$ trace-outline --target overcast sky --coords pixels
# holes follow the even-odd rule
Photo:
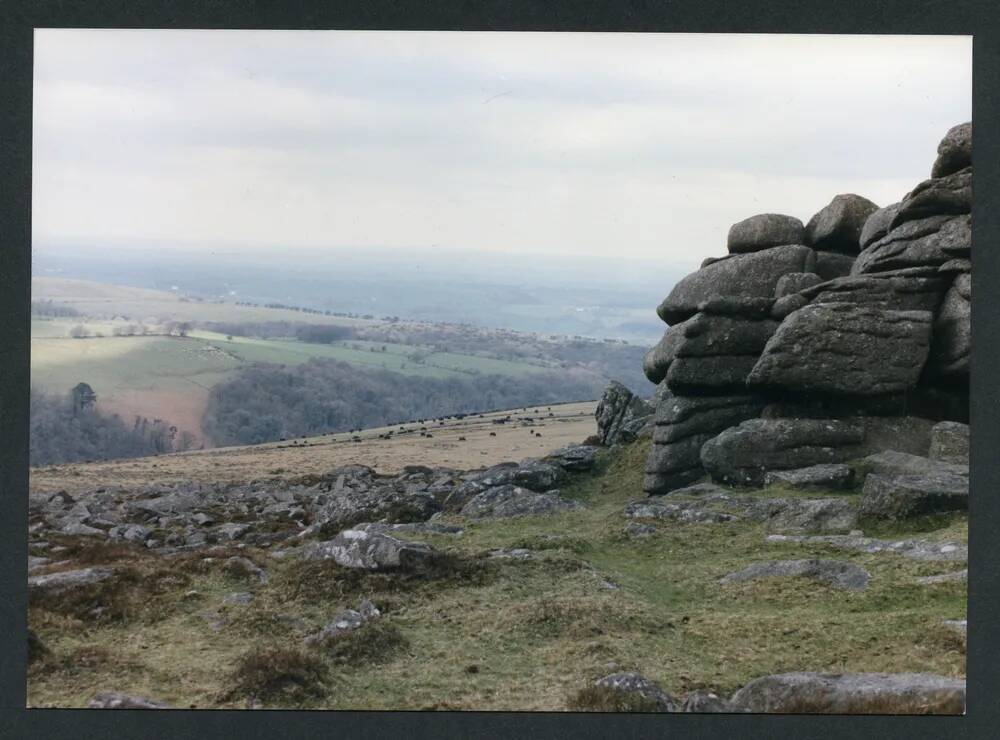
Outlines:
[[[36,250],[58,243],[83,243],[110,249],[141,248],[150,242],[183,247],[307,250],[368,247],[632,256],[696,266],[705,255],[723,253],[730,223],[758,212],[790,213],[805,221],[837,193],[858,192],[885,206],[928,176],[938,142],[949,127],[971,118],[971,38],[955,37],[342,32],[41,30],[35,34],[33,226]]]

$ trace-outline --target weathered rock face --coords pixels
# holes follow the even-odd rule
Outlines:
[[[500,518],[547,514],[579,508],[578,502],[560,498],[557,493],[538,493],[512,485],[505,485],[489,489],[473,497],[461,510],[462,515],[469,518]]]
[[[851,531],[856,528],[858,520],[858,511],[848,500],[837,498],[826,498],[822,499],[788,499],[770,516],[765,521],[767,531],[776,533],[795,534],[843,533]]]
[[[679,326],[681,338],[676,342],[673,359],[668,368],[664,379],[671,392],[696,395],[744,389],[748,375],[761,351],[778,326],[777,322],[770,319],[748,319],[736,316],[700,312]]]
[[[664,494],[692,483],[704,474],[701,464],[700,453],[702,445],[721,431],[746,419],[756,416],[763,406],[763,399],[750,395],[683,397],[664,391],[655,413],[652,445],[645,465],[644,490],[651,495]]]
[[[734,224],[729,230],[727,247],[730,253],[749,253],[776,246],[802,244],[804,237],[804,226],[800,220],[791,216],[775,214],[759,214]]]
[[[332,540],[315,544],[306,550],[304,557],[311,560],[332,559],[343,567],[370,570],[407,569],[418,568],[430,562],[436,555],[436,551],[426,544],[410,542],[396,538],[384,533],[357,528],[343,531]]]
[[[968,425],[956,422],[941,422],[932,427],[929,458],[967,466],[969,462],[970,429]]]
[[[857,256],[819,250],[815,251],[816,258],[813,270],[815,274],[819,275],[822,280],[829,280],[851,274],[856,257]]]
[[[929,352],[932,314],[924,311],[894,311],[846,303],[825,303],[804,307],[785,319],[768,343],[748,378],[748,387],[762,389],[782,388],[798,392],[816,392],[846,395],[878,395],[899,392],[915,387]]]
[[[865,470],[871,473],[890,476],[901,475],[956,475],[968,478],[969,472],[968,465],[957,464],[892,450],[888,450],[865,457],[861,462]]]
[[[849,303],[872,306],[886,309],[907,311],[911,310],[936,311],[941,303],[946,287],[946,278],[934,275],[930,277],[892,273],[888,274],[845,276],[826,282],[803,288],[800,293],[810,304],[829,303]]]
[[[842,194],[836,196],[831,202],[812,217],[806,226],[805,232],[806,244],[817,249],[848,254],[857,254],[860,248],[859,244],[861,232],[868,217],[878,209],[877,205],[868,199],[852,194]]]
[[[738,711],[755,713],[820,714],[934,714],[959,715],[965,713],[965,680],[927,674],[895,674],[877,673],[843,674],[788,673],[757,678],[735,693],[730,701]]]
[[[658,343],[647,352],[643,361],[643,372],[651,382],[658,384],[663,381],[676,355],[677,346],[683,341],[683,328],[686,322],[683,322],[669,328]]]
[[[898,520],[911,517],[948,511],[966,510],[968,506],[969,482],[967,477],[944,472],[913,475],[891,475],[869,474],[865,479],[860,505],[860,515],[878,519]]]
[[[632,423],[640,419],[651,417],[654,409],[648,402],[635,395],[627,387],[613,380],[606,389],[595,411],[599,437],[604,445],[610,446],[620,442],[632,442],[636,437],[630,430]]]
[[[817,273],[788,273],[780,278],[776,286],[775,293],[775,298],[781,298],[825,282]]]
[[[766,473],[764,481],[765,485],[780,483],[800,488],[848,489],[854,484],[854,472],[852,468],[843,464],[822,464],[798,469],[770,472]]]
[[[560,449],[550,453],[545,459],[568,471],[584,471],[592,469],[596,463],[598,447],[586,445],[579,445]]]
[[[890,229],[908,221],[944,214],[971,214],[972,198],[972,168],[968,167],[960,171],[943,177],[930,179],[918,184],[915,189],[905,196],[890,224]]]
[[[792,272],[811,272],[815,262],[815,253],[807,247],[800,245],[777,246],[748,254],[740,254],[716,261],[681,280],[657,309],[659,317],[671,326],[695,315],[699,304],[713,297],[723,297],[772,298],[777,281],[785,274]]]
[[[931,173],[932,177],[937,178],[949,175],[971,165],[972,161],[972,122],[966,122],[950,129],[939,144],[937,151],[937,158],[933,165]]]
[[[738,583],[755,580],[779,577],[805,577],[820,581],[834,587],[854,591],[865,590],[870,577],[867,571],[851,563],[843,561],[813,559],[807,560],[772,561],[755,563],[741,570],[727,575],[721,579],[722,583]]]
[[[751,419],[728,429],[705,443],[701,449],[701,463],[714,480],[735,485],[762,486],[767,471],[799,468],[816,464],[843,462],[856,456],[865,435],[862,424],[836,420],[796,419]]]
[[[935,375],[949,377],[968,377],[971,348],[971,274],[959,274],[955,279],[951,287],[946,293],[935,323],[931,353],[928,363],[930,372]]]
[[[879,239],[885,236],[890,231],[890,227],[900,207],[898,202],[879,209],[871,214],[865,222],[859,238],[860,247],[864,249]]]
[[[888,234],[864,249],[854,263],[852,274],[877,273],[916,267],[939,267],[957,257],[966,257],[971,251],[971,219],[969,215],[952,216],[936,215],[925,218],[908,221],[892,229]]]

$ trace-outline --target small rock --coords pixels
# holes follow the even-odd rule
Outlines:
[[[648,537],[656,533],[657,531],[656,527],[648,524],[644,524],[637,522],[629,522],[624,529],[624,534],[627,536],[637,538],[643,538]]]
[[[248,605],[253,599],[253,594],[246,592],[235,592],[228,594],[223,600],[223,604]]]
[[[706,691],[693,691],[686,697],[683,705],[681,711],[687,713],[729,713],[734,711],[727,699],[723,698],[712,692]]]
[[[637,673],[626,672],[624,673],[617,673],[602,677],[595,682],[594,686],[610,688],[626,694],[638,694],[643,698],[654,703],[662,712],[679,712],[680,704],[675,698],[668,694],[656,683]]]
[[[88,702],[88,708],[95,709],[171,709],[171,706],[163,702],[143,697],[114,692],[106,692],[98,694]]]

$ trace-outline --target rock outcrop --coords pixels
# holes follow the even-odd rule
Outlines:
[[[654,408],[645,400],[637,396],[620,382],[612,381],[606,389],[595,411],[599,437],[604,445],[611,446],[620,442],[625,443],[633,441],[654,412]]]
[[[705,260],[700,269],[678,282],[656,310],[669,329],[643,362],[646,376],[657,385],[652,445],[645,467],[644,490],[655,496],[689,485],[708,472],[718,481],[760,486],[768,472],[841,462],[890,449],[927,456],[926,436],[934,422],[968,422],[971,291],[971,123],[952,128],[941,143],[930,178],[884,208],[857,194],[839,194],[804,225],[793,216],[760,213],[731,226],[725,257]],[[831,437],[830,429],[855,430]],[[767,414],[766,425],[752,421]]]
[[[882,673],[824,674],[803,672],[766,676],[752,681],[734,694],[730,702],[737,711],[759,713],[825,714],[964,714],[965,708],[966,680],[927,674],[890,674]]]

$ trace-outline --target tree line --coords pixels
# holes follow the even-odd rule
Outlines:
[[[30,390],[29,463],[34,466],[119,458],[139,457],[191,449],[195,444],[195,437],[189,432],[180,432],[167,421],[136,416],[130,425],[116,414],[106,414],[96,407],[97,397],[86,383],[80,383],[67,394],[61,395],[46,393],[36,389]]]
[[[603,382],[585,374],[544,372],[517,377],[484,374],[473,378],[426,378],[382,370],[362,370],[341,361],[315,358],[296,366],[257,364],[239,369],[237,376],[212,387],[202,425],[204,433],[215,445],[256,444],[290,438],[394,424],[415,419],[593,399],[599,396]]]

